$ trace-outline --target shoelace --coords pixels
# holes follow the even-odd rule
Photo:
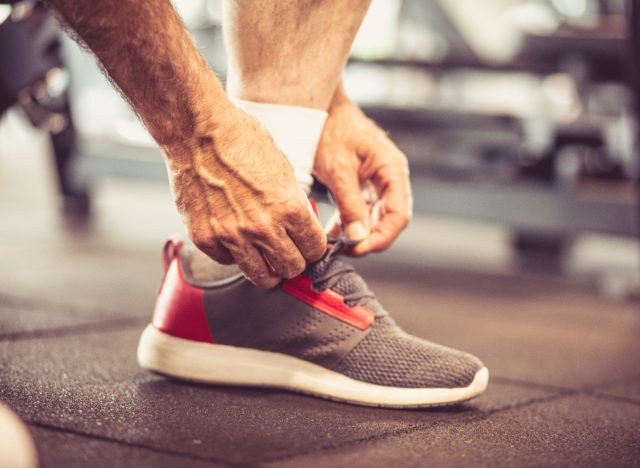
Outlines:
[[[344,249],[355,244],[343,238],[337,238],[329,235],[328,242],[330,246],[325,255],[316,265],[323,264],[324,271],[317,275],[313,282],[313,288],[322,291],[333,288],[341,279],[350,274],[357,275],[353,266],[339,260],[337,257]],[[371,299],[375,299],[375,295],[365,287],[361,290],[351,291],[343,294],[344,302],[351,307],[358,305],[362,305]]]

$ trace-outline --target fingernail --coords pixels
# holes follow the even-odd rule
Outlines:
[[[368,233],[363,223],[358,221],[348,224],[346,228],[346,232],[348,239],[354,241],[358,241],[363,239],[367,237]]]

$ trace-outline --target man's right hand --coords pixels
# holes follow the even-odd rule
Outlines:
[[[229,104],[223,123],[218,123],[191,143],[164,146],[171,185],[177,207],[182,216],[192,240],[198,248],[215,260],[224,264],[236,263],[248,279],[257,286],[265,288],[273,287],[283,278],[291,278],[303,272],[307,263],[319,260],[326,248],[326,236],[303,191],[295,180],[292,167],[286,158],[277,148],[265,130],[253,118]]]
[[[221,84],[195,46],[169,0],[146,2],[131,0],[49,0],[83,43],[93,51],[112,80],[126,97],[165,154],[174,198],[194,243],[209,256],[222,263],[237,263],[249,280],[261,287],[273,287],[283,278],[293,277],[303,271],[307,262],[318,260],[326,249],[326,237],[304,193],[295,180],[292,167],[259,124],[230,103]]]

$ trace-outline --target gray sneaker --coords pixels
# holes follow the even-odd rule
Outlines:
[[[238,270],[220,266],[207,259],[207,275],[193,271],[193,248],[185,245],[179,238],[172,238],[164,246],[165,273],[152,321],[143,332],[138,349],[138,361],[143,368],[182,379],[228,385],[274,387],[356,404],[385,407],[422,407],[454,404],[474,397],[486,390],[489,370],[474,356],[409,335],[398,327],[352,267],[339,258],[340,242],[334,243],[321,260],[309,266],[304,273],[270,290],[259,289],[246,280]]]

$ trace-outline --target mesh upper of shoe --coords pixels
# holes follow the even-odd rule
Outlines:
[[[390,317],[377,317],[371,327],[370,331],[337,365],[334,370],[356,379],[380,385],[413,388],[445,388],[466,387],[472,382],[476,374],[484,365],[472,355],[429,342],[410,335],[401,330]]]
[[[400,329],[369,290],[364,280],[354,271],[333,255],[329,255],[309,268],[307,273],[314,282],[316,288],[322,290],[326,285],[322,278],[339,270],[344,271],[332,286],[333,290],[345,296],[364,291],[370,294],[360,304],[376,312],[376,317],[367,336],[337,363],[334,370],[356,379],[381,385],[410,388],[451,388],[468,386],[483,365],[478,359],[471,355],[412,336]]]

